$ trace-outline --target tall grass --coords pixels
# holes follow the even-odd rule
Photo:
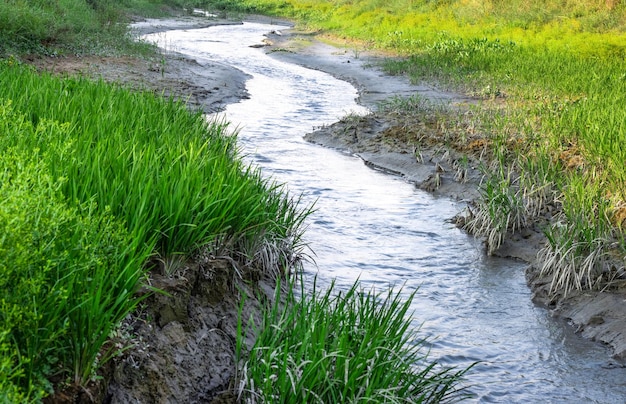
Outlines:
[[[121,223],[106,212],[96,212],[94,203],[68,204],[61,191],[65,179],[52,176],[44,158],[44,152],[40,149],[28,152],[14,146],[2,148],[0,160],[0,191],[3,197],[0,203],[0,253],[1,329],[3,350],[2,361],[8,361],[10,369],[2,378],[0,385],[9,383],[10,389],[2,389],[8,400],[18,402],[20,397],[36,400],[51,390],[46,378],[63,375],[82,386],[95,374],[97,358],[104,363],[113,352],[109,349],[101,350],[111,331],[135,306],[138,300],[132,296],[143,273],[142,265],[150,252],[146,247],[132,239]],[[0,107],[0,119],[4,141],[43,133],[65,135],[62,127],[53,122],[42,123],[36,127],[22,116],[14,112],[8,102]]]
[[[50,120],[61,123],[67,135],[63,137],[41,131],[36,136],[19,138],[21,147],[31,150],[45,146],[58,148],[59,153],[44,153],[55,178],[66,178],[61,190],[69,200],[81,203],[94,200],[100,209],[109,209],[111,213],[125,222],[130,232],[144,244],[156,244],[156,251],[163,256],[188,252],[212,240],[216,234],[257,234],[261,230],[284,237],[290,236],[292,224],[301,219],[291,204],[286,203],[280,187],[263,178],[257,169],[245,165],[237,156],[236,137],[227,134],[225,122],[207,121],[200,112],[190,113],[179,103],[146,94],[134,93],[99,82],[95,83],[79,78],[61,80],[35,74],[27,69],[5,65],[0,80],[4,97],[11,100],[13,109],[26,112],[30,121],[36,124]]]
[[[99,366],[116,354],[114,345],[106,343],[112,331],[138,302],[135,293],[146,270],[148,258],[156,256],[166,259],[178,254],[190,254],[202,247],[219,243],[239,252],[241,258],[260,263],[276,277],[277,268],[289,267],[297,260],[302,231],[301,224],[308,211],[298,206],[298,200],[289,198],[284,189],[241,161],[236,146],[236,137],[226,133],[226,122],[207,122],[200,112],[190,112],[183,104],[147,93],[135,93],[100,82],[40,75],[11,59],[0,63],[0,187],[3,197],[0,203],[0,305],[0,365],[8,372],[0,377],[1,393],[13,401],[35,401],[51,392],[50,378],[83,387],[96,373]]]
[[[249,353],[242,352],[245,325],[240,322],[238,342],[240,360],[239,381],[239,398],[247,402],[296,403],[324,403],[355,402],[383,403],[431,403],[463,398],[458,385],[463,376],[469,369],[457,370],[442,367],[434,361],[429,360],[424,349],[424,341],[418,338],[416,330],[412,328],[409,309],[414,293],[403,299],[401,291],[395,293],[391,288],[386,294],[361,290],[358,282],[345,292],[338,292],[333,284],[325,291],[320,291],[314,283],[312,291],[305,291],[303,285],[299,298],[295,296],[294,289],[290,288],[285,302],[277,297],[272,307],[266,311],[255,344]]]

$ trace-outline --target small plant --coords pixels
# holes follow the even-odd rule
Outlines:
[[[393,96],[380,103],[378,109],[382,112],[390,113],[399,115],[414,114],[425,111],[432,107],[426,99],[417,94],[407,97]]]
[[[613,280],[624,275],[624,245],[621,230],[613,227],[610,219],[611,201],[602,195],[602,186],[588,187],[583,179],[570,179],[570,185],[563,196],[563,211],[546,232],[548,243],[539,253],[541,268],[540,275],[552,277],[550,288],[551,294],[560,293],[566,296],[572,290],[600,289],[609,286]]]
[[[464,155],[453,162],[453,167],[456,171],[455,170],[454,180],[461,183],[465,183],[468,178],[469,161],[468,156]]]
[[[526,226],[527,214],[524,202],[519,189],[514,182],[514,173],[510,169],[503,178],[497,173],[490,175],[480,188],[480,198],[464,226],[467,231],[477,236],[485,238],[488,255],[493,254],[501,245],[507,235]]]

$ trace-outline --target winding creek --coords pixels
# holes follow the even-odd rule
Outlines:
[[[460,203],[432,196],[399,178],[370,169],[357,157],[307,143],[301,138],[315,127],[332,123],[349,112],[366,113],[366,109],[356,104],[357,91],[354,87],[327,74],[278,60],[251,46],[261,42],[265,33],[287,27],[255,23],[246,23],[147,35],[146,39],[200,61],[220,61],[238,68],[251,76],[246,85],[251,98],[228,106],[224,114],[240,130],[239,139],[247,159],[260,166],[265,174],[286,185],[292,194],[302,194],[306,203],[316,201],[317,211],[310,218],[306,237],[315,253],[315,263],[308,264],[305,271],[324,285],[335,279],[339,286],[347,287],[359,278],[365,287],[374,286],[380,290],[392,285],[403,285],[407,293],[419,288],[413,304],[415,326],[431,339],[431,357],[447,365],[463,367],[480,360],[467,379],[469,390],[474,396],[469,402],[584,403],[622,403],[626,401],[626,369],[610,366],[609,353],[602,347],[579,337],[565,324],[551,317],[547,311],[534,305],[524,278],[524,265],[513,261],[486,257],[479,243],[445,221],[464,208]]]

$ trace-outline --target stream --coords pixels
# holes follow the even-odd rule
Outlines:
[[[524,276],[525,264],[486,256],[480,243],[446,221],[464,208],[460,202],[434,197],[400,178],[367,168],[358,157],[307,143],[301,138],[316,127],[333,123],[348,113],[365,114],[368,110],[356,103],[357,91],[352,85],[324,73],[281,61],[250,45],[260,45],[264,34],[273,30],[287,30],[284,26],[256,23],[244,23],[145,35],[144,39],[202,62],[221,62],[233,66],[252,76],[246,85],[250,98],[228,106],[223,114],[239,132],[239,141],[247,161],[260,166],[264,174],[287,186],[292,195],[302,194],[305,203],[316,203],[316,211],[309,219],[305,236],[315,254],[313,262],[304,267],[309,279],[318,276],[318,284],[327,285],[334,279],[339,287],[348,289],[358,278],[364,287],[384,291],[390,286],[404,286],[404,294],[419,289],[412,304],[414,327],[421,327],[420,334],[430,339],[430,358],[449,366],[465,367],[480,360],[466,378],[471,402],[530,403],[622,403],[626,401],[626,369],[610,365],[608,350],[575,334],[571,327],[533,304]]]

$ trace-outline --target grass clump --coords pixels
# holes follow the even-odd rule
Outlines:
[[[416,329],[412,329],[409,309],[414,293],[403,301],[402,294],[391,289],[385,294],[362,291],[357,282],[346,292],[336,292],[334,283],[325,291],[320,291],[315,284],[310,292],[301,291],[301,297],[297,298],[291,288],[284,305],[277,302],[265,313],[255,345],[241,361],[239,380],[240,399],[251,402],[294,403],[364,402],[383,403],[435,402],[448,401],[462,396],[458,384],[468,369],[458,371],[441,367],[435,362],[428,361],[424,348],[425,341],[418,338]],[[244,342],[239,340],[240,350]]]
[[[94,200],[100,209],[109,209],[113,215],[123,220],[131,233],[143,244],[154,245],[161,256],[188,252],[213,240],[217,234],[234,235],[262,233],[289,238],[293,222],[301,220],[292,203],[284,198],[280,188],[261,176],[259,171],[244,164],[237,156],[236,137],[228,134],[224,122],[207,122],[200,112],[190,113],[182,103],[162,99],[149,94],[135,93],[100,82],[93,82],[80,78],[59,79],[34,73],[28,69],[6,63],[1,67],[0,85],[15,110],[25,112],[34,124],[50,120],[62,123],[65,137],[40,132],[37,136],[3,139],[8,145],[17,142],[25,150],[55,146],[60,152],[44,154],[54,178],[66,178],[61,188],[68,201],[82,203]]]

